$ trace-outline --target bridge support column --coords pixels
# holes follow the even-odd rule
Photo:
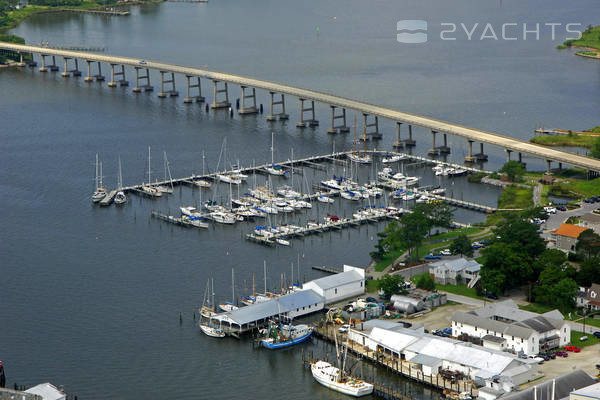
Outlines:
[[[279,120],[286,120],[290,117],[285,112],[285,103],[284,94],[279,95],[281,100],[275,101],[275,92],[269,92],[271,97],[270,108],[270,114],[266,118],[267,121],[276,121],[279,116]],[[281,105],[281,112],[277,114],[274,113],[274,107],[277,105]]]
[[[258,110],[256,106],[256,93],[255,88],[251,88],[251,94],[246,94],[247,86],[241,86],[242,98],[241,104],[241,108],[239,109],[238,114],[242,115],[253,114],[257,114]],[[246,107],[246,99],[250,99],[252,102],[250,106]]]
[[[546,173],[549,174],[551,173],[551,160],[546,160]]]
[[[484,145],[481,141],[480,146],[480,153],[476,154],[475,156],[477,161],[487,161],[488,157],[489,156],[484,153]]]
[[[449,154],[451,151],[450,147],[448,146],[447,139],[447,135],[445,132],[443,135],[443,146],[438,147],[439,152],[443,154]]]
[[[204,102],[205,98],[201,94],[201,81],[200,77],[196,77],[197,81],[194,85],[191,80],[195,77],[194,76],[186,75],[187,83],[187,95],[184,99],[183,102],[187,104],[193,103],[194,101],[200,103]],[[191,91],[194,87],[198,89],[198,96],[191,96]]]
[[[428,150],[428,154],[431,155],[438,155],[439,153],[439,151],[437,147],[436,146],[436,134],[437,132],[433,130],[431,130],[432,138],[432,147]]]
[[[24,61],[23,53],[19,52],[19,62],[17,64],[18,67],[25,67],[26,65],[26,63]]]
[[[414,139],[413,141],[412,132],[412,125],[408,125],[408,135],[409,133],[408,139],[404,140],[404,143],[406,147],[413,147],[416,145],[416,141]]]
[[[363,136],[358,140],[365,141],[370,137],[374,139],[381,139],[382,137],[379,131],[378,126],[378,117],[374,115],[374,122],[368,124],[368,115],[370,114],[363,113]],[[368,128],[374,128],[374,130],[368,133]]]
[[[63,57],[64,63],[64,70],[61,74],[61,76],[66,77],[70,77],[70,72],[68,68],[68,60],[70,60],[70,58],[68,57]]]
[[[304,128],[308,123],[308,126],[313,127],[318,126],[320,122],[315,119],[315,114],[314,101],[311,101],[311,107],[305,108],[304,105],[305,99],[300,98],[300,121],[295,125],[299,128]],[[304,113],[309,111],[310,119],[304,119]]]
[[[175,86],[174,72],[160,71],[161,77],[161,89],[157,96],[160,98],[165,98],[168,96],[173,97],[177,97],[179,94]],[[165,84],[171,84],[171,90],[165,90]],[[170,74],[170,79],[165,79],[165,74]]]
[[[145,68],[145,72],[146,72],[144,76],[140,76],[139,71],[144,68],[136,67],[135,66],[136,76],[136,85],[133,89],[134,94],[135,93],[140,93],[143,91],[153,91],[153,88],[150,84],[149,73],[149,69]],[[140,85],[140,80],[145,80],[145,84],[144,85]]]
[[[48,71],[48,67],[46,65],[45,59],[46,55],[42,54],[40,54],[40,56],[42,61],[42,65],[39,69],[39,72],[46,72]]]
[[[472,163],[475,162],[476,158],[473,155],[473,143],[474,141],[469,139],[468,142],[468,154],[464,159],[464,161],[468,163]]]
[[[59,67],[56,64],[56,58],[53,54],[52,59],[52,65],[48,65],[48,69],[49,68],[51,72],[55,72],[59,71]]]
[[[346,112],[345,108],[342,108],[342,114],[336,115],[335,111],[337,107],[332,105],[331,106],[331,127],[326,131],[329,133],[334,134],[338,132],[343,133],[347,133],[349,130],[346,123]],[[336,119],[342,119],[342,124],[337,126],[335,124]]]
[[[562,162],[560,162],[559,161],[558,166],[559,171],[562,171]]]
[[[508,149],[505,149],[506,153],[506,160],[507,162],[511,161],[511,155],[512,151]]]
[[[397,126],[397,140],[391,145],[395,148],[403,148],[404,146],[404,144],[401,138],[401,127],[402,123],[400,122],[396,122]]]
[[[213,80],[214,88],[214,93],[213,102],[210,106],[212,109],[227,108],[231,107],[231,103],[229,102],[228,95],[228,86],[227,82],[223,82],[223,89],[218,89],[218,80]],[[218,93],[224,93],[224,100],[218,101]]]
[[[121,71],[119,71],[115,72],[115,66],[119,65],[117,64],[110,64],[111,66],[111,81],[107,83],[109,87],[116,87],[118,83],[120,87],[121,86],[128,86],[128,82],[125,78],[125,70],[124,65],[121,65]],[[115,80],[116,75],[122,78],[116,81]]]
[[[85,82],[90,82],[94,81],[94,79],[97,81],[104,81],[104,77],[101,73],[101,63],[97,61],[97,66],[98,74],[94,75],[91,74],[91,65],[94,61],[86,60],[87,64],[87,75],[84,79]]]
[[[77,77],[81,76],[81,72],[78,68],[78,60],[76,57],[74,60],[74,69],[71,71],[73,76],[76,77]]]

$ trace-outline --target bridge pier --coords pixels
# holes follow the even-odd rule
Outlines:
[[[507,162],[511,161],[511,156],[512,150],[506,149],[505,149],[506,155],[506,162]]]
[[[102,63],[98,62],[97,63],[98,74],[94,75],[91,74],[91,65],[94,61],[86,60],[87,64],[87,75],[84,79],[85,82],[90,82],[94,81],[94,79],[97,81],[104,81],[104,77],[101,72],[101,64]]]
[[[487,161],[488,157],[488,155],[484,153],[484,145],[482,141],[480,144],[480,153],[476,154],[475,155],[477,161]]]
[[[159,93],[157,94],[159,98],[165,98],[168,96],[173,97],[177,97],[179,94],[176,88],[175,84],[174,73],[170,71],[171,78],[167,80],[165,80],[165,74],[169,74],[169,72],[167,71],[160,71],[161,77],[161,89]],[[169,84],[170,83],[171,85],[171,89],[165,91],[165,84]]]
[[[412,137],[412,125],[409,124],[408,127],[408,135],[409,133],[408,139],[403,140],[404,143],[406,147],[412,147],[416,146],[416,142]]]
[[[47,66],[51,72],[58,72],[59,70],[59,68],[56,63],[56,58],[53,54],[52,59],[52,64]]]
[[[464,159],[464,161],[468,163],[472,163],[476,161],[476,159],[473,155],[473,143],[474,141],[469,139],[468,142],[468,154]]]
[[[315,127],[319,125],[319,121],[315,120],[315,112],[314,101],[311,100],[311,107],[305,109],[304,105],[305,99],[300,98],[300,121],[295,124],[299,128],[305,128],[307,124],[311,127]],[[310,112],[310,119],[304,120],[304,112]]]
[[[546,162],[546,172],[547,174],[551,174],[551,160],[547,159]]]
[[[338,132],[345,133],[349,132],[349,128],[347,127],[346,118],[346,109],[342,107],[342,112],[340,115],[336,115],[335,111],[337,107],[330,104],[331,112],[331,127],[327,131],[327,133],[334,134]],[[336,119],[342,119],[342,124],[337,126],[335,124]]]
[[[522,163],[522,153],[520,152],[518,152],[518,162],[521,163]]]
[[[136,85],[133,89],[134,94],[135,93],[140,93],[143,91],[153,91],[153,87],[150,84],[149,73],[149,69],[145,68],[146,72],[144,76],[140,76],[139,71],[139,70],[144,68],[136,67],[134,67],[136,72]],[[140,85],[140,80],[145,80],[145,84],[144,85]]]
[[[64,65],[64,70],[61,74],[61,76],[66,77],[70,77],[70,72],[68,68],[68,60],[72,59],[69,57],[63,57]]]
[[[438,155],[439,153],[439,151],[437,147],[436,146],[436,134],[437,132],[433,130],[430,130],[432,137],[432,147],[428,150],[428,154],[431,155]]]
[[[438,147],[438,149],[441,154],[450,154],[451,150],[447,142],[447,134],[445,133],[443,133],[443,146]]]
[[[228,83],[223,81],[224,85],[223,89],[218,89],[218,80],[213,80],[214,87],[213,98],[213,103],[209,106],[213,109],[227,108],[231,107],[231,103],[229,102],[228,93]],[[218,101],[218,93],[224,93],[225,99],[221,101]]]
[[[22,52],[19,52],[19,62],[17,64],[18,67],[24,67],[26,66],[26,62],[25,64],[23,54]]]
[[[201,94],[201,78],[196,76],[197,80],[196,84],[191,84],[191,80],[195,76],[186,75],[187,83],[187,94],[183,101],[185,104],[189,104],[195,102],[201,103],[205,101],[205,98]],[[198,96],[191,96],[191,89],[198,88]]]
[[[397,137],[396,141],[392,143],[392,146],[395,148],[403,148],[404,146],[404,142],[401,138],[401,128],[402,122],[396,122],[397,126]]]
[[[71,71],[73,76],[76,77],[77,77],[81,76],[81,72],[78,68],[78,59],[76,58],[74,58],[74,69]]]
[[[253,114],[257,114],[258,110],[256,106],[256,92],[255,88],[251,88],[252,94],[247,95],[246,92],[247,86],[241,86],[242,97],[241,100],[241,107],[237,113],[241,115]],[[246,99],[251,99],[253,104],[246,108]]]
[[[381,139],[383,135],[379,132],[378,125],[378,116],[374,116],[374,122],[368,124],[368,115],[370,114],[363,113],[363,136],[358,140],[364,141],[368,140],[369,136],[375,139]],[[368,128],[370,128],[373,127],[374,131],[368,133]]]
[[[285,109],[285,103],[284,94],[280,94],[280,100],[275,101],[275,92],[269,92],[271,97],[270,108],[270,114],[266,118],[267,121],[276,121],[278,117],[281,120],[286,120],[290,117],[286,114]],[[274,105],[281,105],[281,112],[277,114],[274,113]]]
[[[48,56],[44,54],[40,54],[41,59],[42,61],[42,65],[39,69],[39,72],[47,72],[48,70],[48,66],[47,68],[45,61],[45,57]]]
[[[123,87],[124,86],[128,86],[128,82],[125,78],[125,69],[124,65],[121,65],[121,71],[119,71],[115,72],[115,66],[119,64],[110,64],[111,66],[111,80],[112,81],[108,82],[108,86],[113,88],[117,86],[117,84],[118,84]],[[122,77],[118,81],[114,81],[116,76]]]

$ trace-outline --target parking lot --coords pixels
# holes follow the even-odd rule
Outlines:
[[[451,316],[457,311],[461,311],[466,312],[478,308],[474,305],[460,304],[453,303],[439,307],[428,313],[416,318],[405,319],[407,321],[416,324],[422,324],[430,331],[437,329],[447,328],[451,326]]]

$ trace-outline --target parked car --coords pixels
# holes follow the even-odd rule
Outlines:
[[[490,299],[496,300],[500,298],[495,294],[490,292],[491,293],[486,293],[486,297]]]
[[[575,352],[577,353],[581,351],[581,349],[579,347],[570,345],[571,346],[565,346],[565,350],[566,350],[570,352]]]
[[[441,259],[441,256],[439,255],[434,255],[430,253],[430,254],[424,256],[424,259],[428,260]]]
[[[368,302],[373,303],[378,303],[378,302],[375,298],[371,297],[367,297],[365,300]]]
[[[561,351],[557,351],[554,353],[556,356],[563,357],[568,357],[568,353],[566,352]]]
[[[592,334],[597,338],[600,338],[600,331],[596,331]]]
[[[338,330],[338,332],[342,333],[346,333],[350,327],[348,324],[345,324],[341,326]]]
[[[567,208],[566,207],[561,205],[562,206],[558,206],[555,208],[559,211],[567,211]]]
[[[556,208],[548,206],[549,207],[544,207],[544,211],[547,213],[556,214],[557,210]]]
[[[438,253],[442,256],[448,256],[452,255],[451,251],[449,249],[445,249],[439,252],[441,253]]]

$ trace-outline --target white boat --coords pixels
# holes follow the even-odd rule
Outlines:
[[[408,192],[404,192],[401,197],[403,201],[410,201],[415,199],[416,198],[416,194],[412,192],[410,192],[406,191]]]
[[[218,223],[225,224],[234,224],[237,220],[236,216],[228,212],[220,211],[210,212],[209,217]]]
[[[216,315],[215,304],[214,282],[211,278],[207,283],[203,299],[203,303],[200,309],[200,313],[202,317],[209,318]]]
[[[444,188],[438,188],[431,190],[431,193],[437,195],[442,195],[444,194],[446,189]]]
[[[100,202],[107,194],[106,189],[102,187],[102,164],[98,162],[98,154],[96,154],[96,169],[95,184],[96,188],[91,198],[94,203]],[[100,175],[99,172],[99,167],[100,169]]]
[[[312,209],[312,204],[309,202],[302,200],[295,200],[294,202],[295,206],[298,206],[299,208]]]
[[[166,183],[168,180],[169,184],[167,185],[156,185],[157,190],[162,193],[168,194],[172,194],[174,190],[173,187],[173,183],[169,165],[166,153],[166,150],[163,154],[164,168],[165,169],[164,180]]]
[[[249,192],[252,196],[260,200],[267,201],[272,199],[276,197],[275,196],[271,190],[264,186],[259,186],[254,189],[250,189]]]
[[[353,162],[360,164],[368,164],[372,163],[372,158],[370,155],[366,154],[353,153],[349,153],[347,157]]]
[[[362,199],[362,195],[360,193],[356,192],[347,189],[340,192],[341,197],[345,199],[355,201],[359,201]]]
[[[196,179],[192,176],[192,181],[195,186],[203,188],[210,188],[212,184],[211,183],[211,182],[205,179],[199,178],[201,179]],[[202,170],[202,174],[204,177],[205,173],[205,155],[203,150],[202,155],[202,164],[203,162]]]
[[[335,200],[323,194],[322,194],[317,197],[317,199],[318,201],[324,203],[334,203],[335,201]]]
[[[391,154],[386,156],[382,159],[382,163],[386,164],[391,163],[393,163],[401,161],[407,158],[406,156],[395,154]]]
[[[199,326],[203,333],[210,337],[219,338],[223,338],[225,337],[225,333],[220,329],[206,324],[199,324]]]
[[[277,208],[272,206],[268,204],[264,204],[256,206],[255,205],[255,209],[261,212],[274,215],[278,214],[278,212]]]
[[[459,167],[460,168],[453,168],[453,170],[449,175],[455,176],[459,176],[464,174],[467,173],[467,170]]]
[[[201,216],[201,214],[195,207],[189,206],[187,207],[180,207],[180,210],[183,215],[190,216]]]
[[[286,172],[280,165],[276,165],[274,162],[274,132],[272,132],[271,154],[271,166],[265,168],[268,173],[272,175],[278,176],[282,176],[286,174]]]
[[[205,228],[205,229],[209,228],[209,224],[208,223],[203,221],[202,217],[184,215],[183,217],[182,215],[182,220],[183,222],[195,227],[200,228]]]
[[[286,240],[281,238],[277,238],[276,241],[278,244],[286,246],[290,246],[290,242]]]
[[[322,185],[329,188],[337,190],[342,190],[343,188],[342,182],[343,183],[345,179],[341,177],[337,177],[334,175],[333,179],[321,181],[321,185]]]
[[[242,180],[233,175],[227,174],[221,173],[223,174],[217,174],[217,178],[222,182],[232,184],[238,185],[242,183]]]
[[[227,312],[237,310],[240,308],[229,302],[225,302],[227,303],[223,303],[219,304],[219,307],[222,311]]]
[[[363,381],[349,376],[343,376],[344,374],[340,373],[339,368],[335,367],[327,362],[319,360],[311,364],[311,372],[316,381],[322,385],[332,390],[355,397],[359,397],[369,395],[373,393],[374,387],[372,384]]]
[[[162,194],[156,187],[143,184],[141,188],[141,191],[147,195],[153,197],[160,197],[163,195]]]
[[[301,196],[301,194],[296,191],[293,190],[291,186],[285,185],[283,186],[282,186],[277,190],[277,194],[289,199],[293,199]]]
[[[426,203],[430,201],[431,199],[426,194],[422,194],[416,201],[418,203]]]
[[[119,155],[119,170],[118,181],[117,186],[118,190],[113,200],[116,205],[121,205],[126,203],[127,202],[127,198],[123,190],[121,189],[123,188],[122,181],[122,173],[121,160]]]
[[[292,212],[295,210],[285,201],[278,201],[274,203],[274,204],[276,208],[279,212],[288,213]]]

